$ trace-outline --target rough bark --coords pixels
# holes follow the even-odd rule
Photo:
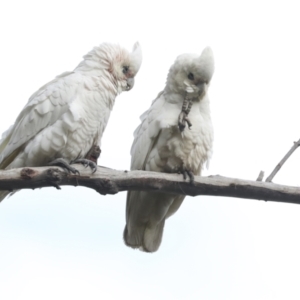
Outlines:
[[[188,181],[184,181],[182,175],[140,171],[123,171],[115,170],[99,166],[97,171],[93,174],[89,168],[85,168],[79,164],[74,166],[80,171],[80,175],[69,174],[57,167],[47,167],[25,168],[0,171],[0,190],[31,189],[53,186],[59,189],[62,186],[66,185],[87,187],[95,190],[101,194],[115,194],[122,191],[133,190],[142,190],[161,191],[170,193],[183,194],[191,196],[203,195],[232,197],[291,203],[296,203],[300,204],[300,187],[293,187],[276,184],[269,182],[253,181],[224,177],[219,175],[206,177],[195,176],[195,180],[193,184]]]

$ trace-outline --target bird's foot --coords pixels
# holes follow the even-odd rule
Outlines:
[[[192,125],[190,121],[187,116],[188,114],[187,115],[186,111],[182,111],[179,116],[178,119],[178,125],[180,132],[183,132],[186,126],[186,122],[188,125],[189,129],[190,129]]]
[[[186,126],[186,122],[188,124],[189,130],[192,125],[192,124],[188,118],[188,115],[190,111],[193,104],[193,103],[192,99],[190,99],[186,96],[183,103],[182,108],[182,110],[180,114],[179,113],[178,121],[178,125],[180,132],[183,132]]]
[[[94,161],[84,158],[80,159],[76,159],[70,162],[72,163],[69,164],[74,164],[78,163],[82,164],[85,168],[90,167],[92,171],[92,173],[95,173],[97,169],[97,165]]]
[[[85,158],[91,161],[92,161],[97,164],[97,161],[100,156],[101,152],[101,150],[99,146],[97,145],[93,145],[92,147],[87,154]]]
[[[186,178],[189,177],[191,185],[194,181],[194,176],[193,172],[187,169],[184,169],[180,172],[183,176],[184,180],[188,179]]]
[[[54,160],[47,165],[52,166],[56,166],[61,167],[66,171],[69,173],[78,174],[78,175],[80,174],[78,170],[70,165],[66,160],[62,158],[59,158]]]

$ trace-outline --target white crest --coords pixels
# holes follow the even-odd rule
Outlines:
[[[137,42],[136,42],[133,47],[133,49],[131,53],[130,52],[131,65],[133,70],[135,74],[138,72],[142,62],[142,52],[140,44]]]

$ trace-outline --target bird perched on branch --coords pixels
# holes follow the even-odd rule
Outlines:
[[[71,72],[66,72],[58,76],[53,80],[42,87],[32,95],[12,126],[3,134],[0,143],[0,169],[7,169],[23,167],[51,165],[59,165],[74,173],[79,172],[69,164],[81,162],[95,170],[96,166],[95,161],[89,153],[92,149],[96,150],[94,156],[99,157],[101,139],[106,126],[117,95],[124,91],[129,91],[134,85],[134,78],[140,67],[142,60],[141,47],[136,42],[131,53],[116,44],[103,43],[95,48],[85,55],[83,61]],[[0,201],[5,198],[9,191],[0,191]],[[92,160],[83,159],[87,157]]]
[[[214,63],[213,54],[211,48],[205,48],[201,55],[185,54],[179,56],[171,67],[168,75],[165,89],[159,94],[150,107],[141,117],[141,122],[134,134],[134,140],[131,150],[131,170],[142,170],[171,173],[183,173],[184,179],[188,176],[192,184],[195,175],[200,175],[202,167],[209,159],[212,153],[213,131],[210,114],[209,100],[207,92],[214,70]],[[126,214],[126,225],[124,231],[124,240],[126,245],[147,252],[157,251],[161,243],[165,221],[170,216],[176,212],[184,200],[185,195],[177,195],[159,192],[129,191],[127,195]]]

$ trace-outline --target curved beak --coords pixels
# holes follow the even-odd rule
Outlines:
[[[200,97],[203,96],[203,95],[205,92],[207,88],[207,86],[206,82],[201,82],[197,84],[198,89],[198,93]]]
[[[132,77],[133,78],[128,78],[127,81],[126,91],[128,91],[132,89],[134,85],[134,78]]]

